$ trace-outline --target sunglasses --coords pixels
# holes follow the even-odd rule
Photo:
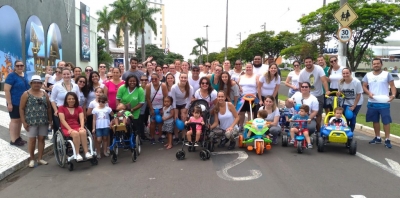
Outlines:
[[[86,69],[85,72],[92,72],[94,70]]]
[[[337,61],[337,60],[331,60],[330,63],[338,62]]]
[[[140,81],[148,81],[148,79],[140,79]]]
[[[209,65],[205,65],[205,67],[212,67]]]
[[[301,88],[309,88],[309,86],[301,86]]]
[[[205,85],[209,85],[209,83],[207,82],[203,82],[200,84]]]
[[[99,101],[99,103],[101,103],[105,104],[107,102],[105,101]]]
[[[24,67],[24,65],[15,65],[15,67]]]

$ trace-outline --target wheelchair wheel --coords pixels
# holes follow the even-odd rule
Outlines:
[[[57,162],[60,167],[64,167],[66,163],[66,147],[65,140],[61,131],[57,131],[55,134],[55,136],[53,138],[53,148],[55,157]]]
[[[95,141],[91,132],[89,131],[87,131],[89,130],[85,128],[87,132],[87,137],[88,135],[87,139],[88,138],[88,148],[94,152],[95,150]],[[89,147],[90,145],[89,139],[90,139],[92,143],[92,147]]]
[[[133,149],[132,154],[132,161],[135,162],[136,162],[137,158],[137,153],[136,149]]]
[[[349,152],[351,155],[355,155],[357,151],[357,144],[356,140],[352,139],[354,140],[351,140],[350,147],[349,148]]]
[[[136,140],[136,145],[137,155],[139,156],[141,153],[141,142],[139,136],[140,135],[136,135],[135,142]]]
[[[74,167],[73,163],[69,163],[68,171],[69,169],[69,171],[73,171]]]
[[[185,159],[185,152],[182,150],[178,150],[176,154],[176,158],[179,160],[181,160]]]
[[[207,152],[204,150],[202,150],[199,154],[201,159],[204,161],[207,160]]]

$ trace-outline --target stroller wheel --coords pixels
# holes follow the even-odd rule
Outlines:
[[[114,152],[111,156],[111,160],[112,164],[115,164],[117,161],[117,156]]]
[[[176,158],[179,160],[183,160],[185,157],[185,152],[182,150],[178,150],[176,154]]]
[[[206,150],[207,155],[207,159],[210,159],[211,155],[211,152],[210,151],[206,149],[205,152]]]
[[[204,161],[207,159],[207,154],[206,150],[202,150],[199,154],[201,159]]]

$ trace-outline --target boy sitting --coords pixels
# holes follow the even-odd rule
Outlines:
[[[110,128],[111,128],[116,125],[125,125],[129,124],[129,120],[128,118],[132,116],[131,112],[130,111],[126,111],[126,106],[124,104],[120,103],[119,103],[116,109],[119,111],[114,115],[114,119],[112,120],[110,124]]]
[[[257,114],[257,118],[255,118],[252,122],[252,128],[258,128],[257,123],[260,123],[264,122],[264,126],[262,127],[267,127],[268,124],[267,123],[264,119],[268,117],[268,114],[266,110],[259,110]],[[249,129],[247,133],[247,138],[245,139],[249,139],[251,137],[252,133]]]
[[[312,146],[308,131],[307,126],[307,122],[311,122],[311,118],[310,120],[308,114],[309,110],[309,106],[303,104],[299,109],[299,110],[298,114],[294,115],[290,120],[290,121],[301,120],[307,121],[306,122],[302,122],[301,127],[303,131],[303,133],[306,139],[308,146],[306,147],[311,148],[312,148]],[[291,138],[289,144],[289,145],[293,145],[295,140],[294,138],[294,134],[299,132],[300,127],[299,124],[300,123],[295,122],[290,130],[290,134]]]
[[[339,123],[339,126],[342,126],[347,127],[347,125],[346,121],[342,118],[344,109],[342,107],[338,107],[334,109],[335,114],[336,115],[329,120],[329,125],[336,125],[336,123]]]

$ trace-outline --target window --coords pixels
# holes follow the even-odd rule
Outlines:
[[[162,48],[162,45],[160,45],[160,48]]]
[[[132,45],[132,42],[130,42],[130,45]]]
[[[148,38],[150,41],[150,36]]]
[[[157,20],[156,16],[154,19],[155,20]]]
[[[162,4],[162,0],[160,0],[161,5]]]

